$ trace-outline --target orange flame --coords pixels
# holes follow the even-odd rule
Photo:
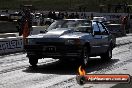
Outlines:
[[[79,75],[81,75],[82,76],[86,74],[85,70],[81,67],[83,66],[79,66],[78,72],[79,70]]]

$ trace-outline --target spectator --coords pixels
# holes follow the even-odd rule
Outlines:
[[[127,25],[128,17],[126,16],[125,15],[122,19],[122,23],[124,34],[125,35],[126,35]]]
[[[84,19],[87,18],[85,13],[84,12],[83,17]]]
[[[52,13],[51,10],[48,14],[48,18],[52,18]]]
[[[64,13],[61,13],[61,19],[64,19]]]
[[[32,26],[32,17],[30,13],[30,11],[31,10],[27,9],[22,12],[24,13],[21,19],[19,21],[18,19],[19,29],[19,34],[20,36],[23,35],[24,44],[28,43],[27,42],[26,37],[28,37],[30,33]]]
[[[42,19],[40,24],[41,26],[44,25],[44,21],[45,15],[46,14],[42,13]]]
[[[66,12],[65,11],[64,18],[66,19],[70,18],[69,17],[68,13]]]
[[[75,18],[79,19],[79,15],[76,11]]]
[[[83,19],[84,19],[83,13],[82,12],[80,18]]]
[[[60,11],[57,17],[57,19],[60,19],[61,15],[61,13]]]
[[[58,17],[58,19],[64,19],[64,13],[59,12]]]
[[[93,16],[94,17],[92,12],[91,15],[91,20],[93,20]]]
[[[70,13],[72,14],[68,17],[71,19],[74,19],[75,17],[74,13]]]
[[[57,16],[56,16],[55,12],[53,12],[51,18],[55,20],[57,20]]]

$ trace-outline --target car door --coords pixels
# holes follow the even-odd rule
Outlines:
[[[109,46],[109,33],[106,28],[103,24],[104,23],[99,23],[98,21],[98,24],[101,34],[100,33],[101,38],[100,42],[101,46],[100,45],[101,51],[101,53],[105,53],[107,50]]]
[[[92,22],[93,34],[92,38],[90,42],[91,44],[91,54],[95,55],[96,54],[97,55],[101,53],[102,52],[101,48],[102,44],[101,46],[102,42],[102,37],[101,32],[99,27],[98,22]]]

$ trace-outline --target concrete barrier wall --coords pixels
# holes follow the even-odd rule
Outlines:
[[[6,38],[0,38],[0,55],[11,53],[22,51],[23,51],[23,39],[20,37],[10,37]]]

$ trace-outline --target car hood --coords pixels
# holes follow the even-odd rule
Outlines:
[[[49,31],[44,34],[40,34],[34,35],[29,36],[28,38],[80,38],[84,36],[89,35],[88,33],[75,32],[71,29],[65,28],[60,28],[62,29],[58,28],[56,29],[54,29]]]

